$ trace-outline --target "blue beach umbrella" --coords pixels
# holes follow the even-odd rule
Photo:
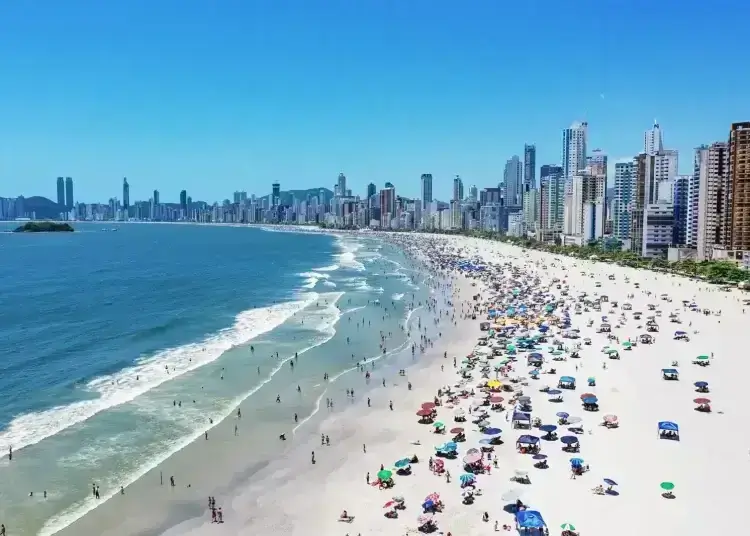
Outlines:
[[[480,440],[479,439],[478,443],[484,445],[492,445],[493,439],[491,438],[485,438]]]
[[[551,389],[547,391],[548,396],[549,395],[557,395],[562,394],[562,391],[557,389]]]
[[[500,434],[501,434],[502,430],[498,428],[493,427],[489,427],[484,430],[484,434],[487,435],[494,436]]]
[[[708,382],[704,381],[698,381],[694,383],[694,386],[700,388],[704,388],[708,386]]]
[[[455,451],[459,448],[458,447],[457,443],[453,442],[447,442],[443,445],[442,450],[452,452],[450,451]]]
[[[540,430],[549,433],[553,432],[557,429],[557,425],[547,424],[546,424],[539,427]]]
[[[410,465],[410,460],[406,458],[399,460],[395,462],[394,466],[399,469],[404,468]]]
[[[573,467],[578,467],[583,465],[584,464],[584,460],[580,458],[571,458],[570,462]]]
[[[574,444],[579,442],[578,438],[574,436],[564,436],[560,438],[560,441],[564,444],[569,445]]]
[[[532,455],[532,459],[537,460],[543,460],[547,459],[547,455],[541,454],[537,454],[533,456]]]
[[[586,404],[596,404],[598,401],[599,400],[595,397],[588,397],[583,399],[583,403]]]
[[[562,419],[566,419],[570,416],[569,413],[565,412],[559,412],[555,414],[557,415],[556,416]]]
[[[602,480],[604,483],[610,486],[616,486],[618,485],[615,481],[611,479],[606,478]]]

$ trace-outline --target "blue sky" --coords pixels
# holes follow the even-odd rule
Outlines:
[[[401,195],[418,196],[420,173],[433,173],[436,198],[448,199],[454,174],[481,188],[498,185],[506,158],[522,153],[524,142],[537,143],[537,164],[560,162],[561,130],[575,120],[588,120],[591,146],[608,152],[611,161],[639,152],[644,130],[658,118],[668,147],[680,150],[680,172],[692,170],[692,149],[701,143],[727,139],[730,122],[750,119],[746,27],[750,5],[739,0],[695,1],[597,0],[450,1],[442,0],[65,0],[40,0],[33,2],[2,2],[0,25],[0,195],[44,195],[54,199],[57,175],[74,177],[77,201],[96,201],[119,195],[123,175],[129,178],[132,199],[147,199],[156,187],[164,200],[176,201],[182,187],[195,199],[220,200],[239,190],[266,195],[275,179],[283,188],[331,187],[342,170],[355,193],[364,193],[367,182],[393,182]]]

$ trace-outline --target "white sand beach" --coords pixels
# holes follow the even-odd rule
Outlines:
[[[444,508],[433,516],[437,533],[464,536],[489,535],[506,525],[518,532],[509,497],[516,492],[527,509],[540,512],[550,533],[559,534],[568,522],[579,535],[678,534],[685,536],[739,532],[744,522],[733,514],[742,511],[745,481],[750,474],[750,433],[744,427],[750,412],[743,400],[750,369],[744,358],[750,337],[742,294],[680,277],[545,254],[474,238],[394,234],[391,239],[440,260],[454,254],[486,264],[482,282],[452,271],[453,289],[435,288],[434,297],[453,300],[456,325],[446,326],[442,336],[404,375],[393,378],[373,396],[372,408],[362,399],[325,420],[311,440],[294,445],[252,479],[234,474],[220,499],[225,523],[212,523],[206,504],[185,506],[198,516],[168,529],[161,519],[149,530],[124,523],[101,531],[103,513],[93,512],[78,524],[76,534],[97,534],[236,535],[399,535],[416,533],[425,497],[438,492]],[[538,442],[549,468],[537,469],[531,456],[517,452],[516,439],[523,434],[544,435],[539,429],[515,430],[508,421],[512,392],[497,393],[505,399],[505,412],[489,411],[489,426],[501,428],[503,444],[494,447],[491,474],[477,474],[473,504],[463,504],[460,477],[465,472],[462,459],[469,449],[481,447],[482,433],[468,413],[473,396],[436,407],[437,419],[450,428],[465,427],[466,441],[458,443],[458,458],[444,461],[452,481],[429,470],[428,460],[435,457],[435,447],[451,439],[452,434],[435,434],[432,424],[419,424],[416,411],[445,385],[457,385],[462,360],[475,349],[488,306],[513,299],[510,290],[521,283],[520,301],[531,300],[531,291],[548,291],[558,303],[555,315],[569,308],[571,327],[579,329],[579,339],[560,339],[565,349],[555,361],[548,349],[563,330],[552,326],[536,351],[544,356],[543,371],[554,368],[557,372],[530,379],[526,351],[490,358],[490,364],[514,357],[509,377],[520,377],[515,386],[531,399],[531,418],[557,426],[559,411],[581,419],[580,452],[566,453],[560,440]],[[372,485],[381,467],[393,471],[396,460],[418,456],[408,477],[393,473],[393,488],[381,489]],[[542,386],[556,387],[561,376],[576,377],[576,390],[563,390],[563,402],[552,403]],[[623,341],[639,341],[650,315],[658,325],[654,344],[638,344],[626,351]],[[574,304],[583,291],[591,303],[607,295],[599,310],[575,312]],[[679,441],[659,438],[658,422],[669,421],[679,425]],[[392,496],[402,496],[405,506],[394,520],[384,516]],[[584,411],[580,396],[587,391],[598,397],[598,411]],[[479,394],[483,380],[477,364],[465,388]],[[572,479],[570,458],[580,457],[589,470]],[[605,315],[619,343],[597,332]],[[126,511],[148,513],[149,505],[134,497]],[[462,311],[475,302],[485,309],[474,319],[464,317]],[[709,398],[712,412],[698,412],[693,399]],[[601,425],[605,415],[616,415],[619,426],[610,429]],[[663,380],[664,368],[679,370],[679,381]],[[466,423],[453,423],[456,406],[467,411]],[[511,481],[517,471],[528,472],[530,485]],[[603,479],[617,482],[610,493],[594,494],[596,486],[611,487]],[[494,292],[486,287],[496,281],[501,292],[494,302],[486,302]],[[663,482],[674,483],[673,498],[664,498]],[[610,359],[601,349],[616,348],[620,359]],[[709,393],[697,393],[697,381],[707,382]],[[320,446],[319,434],[331,436],[331,446]],[[709,355],[707,367],[693,363],[700,355]],[[689,341],[673,339],[677,330],[686,332]],[[348,523],[339,520],[343,510],[355,518]],[[556,432],[561,436],[574,435],[563,425]],[[510,283],[511,266],[517,269],[517,283]],[[588,377],[595,377],[595,386],[587,386]],[[633,312],[643,312],[640,321],[633,318]],[[570,357],[579,343],[578,358]],[[453,314],[442,304],[444,316]],[[314,450],[317,463],[309,462]]]

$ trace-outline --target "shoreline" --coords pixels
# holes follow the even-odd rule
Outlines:
[[[78,535],[93,534],[159,534],[173,526],[195,518],[204,518],[207,506],[206,497],[212,495],[219,497],[225,495],[237,480],[259,478],[266,466],[278,457],[279,445],[267,442],[259,450],[249,431],[240,431],[239,439],[232,434],[236,422],[235,406],[224,419],[215,421],[208,429],[211,440],[205,441],[199,434],[126,487],[124,496],[116,493],[65,527],[55,532],[49,531],[44,534]],[[266,434],[273,437],[285,432],[289,440],[281,446],[281,456],[287,456],[295,447],[297,436],[315,435],[308,430],[295,431],[302,427],[318,427],[322,421],[340,414],[340,407],[327,416],[318,398],[318,408],[309,416],[300,415],[300,421],[292,431],[288,423],[260,419]],[[331,378],[329,389],[339,390],[343,399],[343,382],[357,370],[353,367],[342,371]],[[390,356],[392,352],[399,353],[399,346],[388,352],[383,366],[380,362],[383,356],[373,355],[368,362],[376,361],[376,371],[383,368],[390,369],[399,358]],[[243,453],[252,448],[252,459],[267,460],[256,464],[244,461]],[[177,486],[170,489],[169,478],[174,473]],[[205,460],[205,467],[195,467],[197,460]],[[242,409],[245,414],[252,410],[250,406]],[[366,391],[377,389],[373,384]],[[421,315],[415,313],[413,320]],[[188,482],[191,487],[183,488]],[[365,390],[361,386],[357,392]],[[128,516],[122,512],[132,512]]]

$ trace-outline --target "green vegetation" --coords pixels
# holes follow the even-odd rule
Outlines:
[[[13,231],[20,233],[51,232],[73,232],[74,228],[67,223],[62,223],[47,221],[36,222],[38,221],[32,221],[20,226]]]

